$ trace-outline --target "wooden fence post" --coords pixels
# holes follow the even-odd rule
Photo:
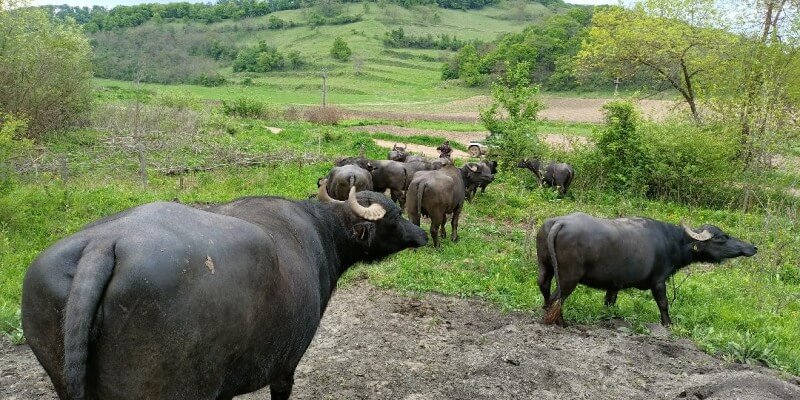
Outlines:
[[[142,185],[144,189],[147,189],[147,177],[146,162],[145,155],[144,146],[140,145],[138,147],[138,157],[140,166],[139,170],[139,174],[142,181]]]
[[[60,176],[63,183],[66,184],[68,180],[69,171],[68,170],[67,158],[66,155],[61,154],[59,158],[60,166],[59,171],[60,169]]]

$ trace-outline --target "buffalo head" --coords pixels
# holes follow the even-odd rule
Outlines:
[[[757,248],[751,244],[730,236],[714,225],[703,225],[699,229],[693,230],[681,222],[681,226],[688,238],[690,247],[693,254],[693,259],[697,261],[706,262],[719,263],[726,259],[742,256],[751,257],[757,253]]]
[[[399,207],[383,194],[367,191],[356,193],[355,187],[351,187],[348,199],[344,201],[332,199],[327,193],[327,181],[323,180],[318,191],[318,197],[321,202],[340,204],[340,209],[346,216],[346,224],[344,228],[349,230],[348,236],[354,247],[354,251],[364,252],[358,258],[368,261],[375,261],[406,248],[423,246],[427,244],[427,237],[424,230],[402,217]]]

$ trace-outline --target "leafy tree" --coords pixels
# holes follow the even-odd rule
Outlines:
[[[352,53],[351,49],[342,37],[336,37],[334,41],[333,45],[331,49],[331,53],[332,57],[340,61],[347,61],[350,57]]]
[[[726,45],[731,35],[674,18],[667,18],[650,14],[646,4],[638,3],[632,10],[619,7],[606,7],[595,12],[588,37],[578,55],[577,62],[579,71],[585,75],[597,70],[603,71],[611,78],[631,78],[639,73],[646,74],[674,89],[683,97],[695,119],[699,119],[698,98],[698,82],[721,57],[718,49]],[[658,8],[666,13],[670,9]],[[665,5],[674,3],[664,2]]]
[[[494,147],[492,152],[498,155],[504,167],[508,169],[513,167],[521,158],[541,156],[541,146],[536,131],[538,114],[544,107],[538,96],[540,90],[538,85],[531,85],[528,73],[530,67],[527,62],[521,62],[514,67],[508,66],[506,74],[497,82],[492,84],[492,91],[493,103],[489,108],[481,111],[480,116],[482,122],[489,132],[488,143]]]
[[[258,46],[242,49],[234,60],[233,67],[234,72],[240,72],[244,71],[251,72],[267,72],[275,70],[280,70],[284,68],[285,64],[284,56],[278,51],[276,47],[268,45],[265,41],[260,41]]]
[[[89,58],[90,47],[79,26],[74,23],[53,21],[44,9],[24,8],[13,8],[22,5],[15,2],[10,3],[0,0],[0,56],[0,113],[9,114],[27,120],[28,135],[34,137],[47,131],[64,129],[79,121],[90,106],[92,97],[90,81],[92,74]]]

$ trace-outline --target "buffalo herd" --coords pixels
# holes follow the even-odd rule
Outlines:
[[[430,238],[439,249],[449,214],[452,241],[457,242],[459,219],[465,204],[496,178],[497,161],[468,162],[458,168],[449,157],[428,159],[408,154],[404,147],[395,146],[384,161],[351,156],[337,161],[327,175],[318,180],[317,198],[299,202],[276,197],[246,197],[202,210],[173,202],[156,202],[129,209],[90,224],[43,251],[28,268],[23,284],[21,313],[23,329],[33,352],[46,371],[60,399],[229,399],[270,385],[271,399],[288,399],[293,388],[294,372],[315,333],[340,276],[354,263],[377,261],[405,249],[426,246],[429,237],[420,227],[421,216],[430,217]],[[696,262],[717,262],[741,256],[752,257],[758,249],[710,224],[692,228],[644,218],[605,219],[576,213],[546,220],[537,232],[538,284],[543,297],[545,322],[563,325],[562,304],[579,283],[606,291],[605,305],[614,305],[619,291],[627,288],[650,289],[660,311],[662,324],[670,325],[665,281],[681,268]],[[571,165],[524,158],[516,166],[531,170],[539,183],[553,187],[564,197],[575,175]]]

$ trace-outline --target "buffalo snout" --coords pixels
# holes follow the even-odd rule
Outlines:
[[[408,244],[409,247],[422,247],[428,244],[428,238],[426,233],[423,229],[407,220],[403,219],[402,225],[403,229],[403,241]]]

